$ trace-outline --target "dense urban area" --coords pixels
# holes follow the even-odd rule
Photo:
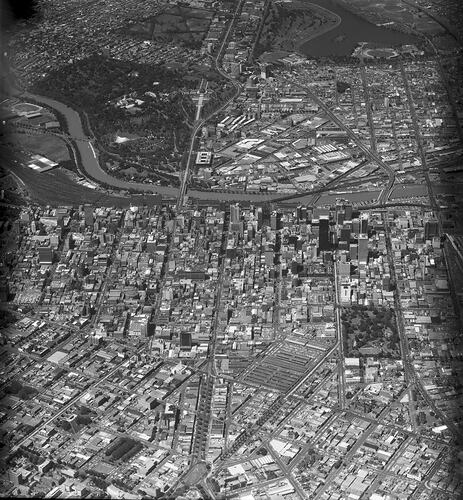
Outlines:
[[[459,500],[463,492],[463,345],[461,340],[463,303],[463,167],[462,17],[457,0],[280,0],[187,0],[183,1],[42,0],[35,19],[17,23],[8,34],[1,102],[0,331],[0,495],[4,497],[160,499],[319,500]]]

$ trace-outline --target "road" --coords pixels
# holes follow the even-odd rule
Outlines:
[[[401,349],[401,353],[404,369],[404,378],[407,385],[414,385],[428,405],[453,434],[456,439],[463,442],[463,436],[460,430],[454,422],[447,417],[425,390],[421,381],[414,368],[406,335],[404,319],[399,287],[397,285],[397,274],[392,250],[390,230],[388,220],[388,216],[386,212],[384,221],[387,253],[390,270],[391,282],[396,284],[394,292],[394,304]],[[413,419],[412,413],[409,418]]]
[[[463,45],[463,41],[460,37],[458,32],[451,26],[449,25],[448,20],[443,18],[437,14],[435,14],[428,9],[415,2],[411,0],[402,0],[402,2],[420,11],[424,14],[432,19],[443,28],[461,45]]]
[[[395,174],[392,168],[384,162],[378,154],[367,147],[359,137],[354,133],[352,129],[348,126],[333,112],[329,106],[312,91],[310,87],[298,83],[293,80],[286,82],[290,85],[294,85],[304,90],[311,100],[317,104],[321,108],[334,124],[346,132],[349,139],[356,144],[359,149],[363,152],[366,157],[383,169],[388,176],[389,180],[388,183],[378,196],[378,202],[383,203],[387,201],[391,195],[395,180]],[[293,72],[293,76],[297,76],[297,73]]]
[[[337,269],[337,260],[334,264],[334,274],[335,296],[336,324],[336,329],[339,348],[338,375],[338,384],[339,404],[341,409],[344,409],[346,405],[346,391],[345,368],[344,346],[341,316],[341,306],[338,276]]]
[[[121,368],[122,362],[115,367],[107,374],[103,377],[92,384],[83,391],[79,393],[68,401],[62,408],[51,417],[44,422],[38,426],[31,432],[23,438],[15,445],[11,448],[10,453],[11,454],[15,453],[23,444],[34,436],[58,418],[77,402],[81,398],[86,394],[87,394],[89,390],[93,389],[101,384],[115,373],[115,372]]]
[[[23,92],[23,97],[43,104],[62,113],[66,118],[74,147],[79,152],[84,172],[97,182],[122,190],[136,190],[142,193],[159,194],[168,198],[180,199],[178,187],[158,186],[152,184],[136,183],[115,178],[103,170],[94,154],[93,146],[90,139],[85,136],[79,114],[68,106],[53,99]],[[208,191],[188,190],[189,197],[200,201],[235,202],[266,203],[274,200],[289,201],[296,196],[282,198],[281,194],[275,193],[251,193]],[[425,196],[427,193],[426,186],[416,185],[409,185],[404,189],[400,186],[390,187],[388,197],[392,199],[403,198],[411,198],[417,196]],[[343,198],[355,203],[370,201],[378,198],[382,194],[380,190],[344,193]],[[441,184],[434,187],[434,191],[446,193],[451,191],[460,192],[459,186]],[[339,194],[328,194],[323,195],[319,201],[320,205],[333,203],[339,198]],[[313,197],[312,192],[305,195],[298,195],[301,203],[305,203]],[[182,190],[184,195],[186,190],[188,171],[185,171],[183,178],[184,182]],[[203,123],[201,121],[195,128],[195,137]],[[193,152],[193,140],[190,146],[190,162]],[[213,113],[218,114],[222,108]],[[228,106],[228,100],[223,107]]]
[[[223,53],[228,43],[231,31],[240,14],[244,0],[240,0],[237,5],[236,9],[225,34],[220,47],[213,61],[216,71],[220,73],[223,77],[230,81],[235,88],[235,92],[231,96],[225,103],[194,126],[190,141],[190,146],[185,169],[183,174],[180,188],[177,197],[177,209],[183,206],[184,202],[188,183],[196,138],[199,130],[210,120],[215,116],[223,111],[240,93],[242,89],[241,85],[222,70],[220,65]],[[199,117],[200,109],[198,100],[198,105],[197,120]],[[190,194],[193,198],[198,193],[192,192]]]
[[[408,104],[411,115],[419,154],[423,173],[426,183],[429,198],[436,215],[438,215],[439,209],[434,195],[433,188],[429,175],[429,171],[423,146],[422,137],[419,125],[419,123],[414,102],[405,68],[401,60],[400,66],[401,73],[407,97]],[[442,230],[439,217],[439,224],[440,230],[442,233]]]
[[[191,454],[191,465],[193,466],[200,461],[206,459],[206,453],[212,414],[212,401],[214,382],[217,375],[215,364],[215,356],[218,330],[219,326],[219,315],[221,311],[221,301],[225,269],[224,265],[228,231],[228,218],[229,214],[226,214],[223,229],[219,271],[215,302],[214,307],[214,317],[211,327],[206,373],[202,376],[200,388],[199,402],[195,424],[193,443]]]
[[[368,83],[364,61],[362,56],[360,65],[361,79],[364,93],[365,97],[365,101],[368,123],[370,134],[370,145],[373,152],[377,153],[376,139],[372,109],[372,105],[369,92]]]

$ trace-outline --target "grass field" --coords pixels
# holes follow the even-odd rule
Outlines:
[[[48,135],[36,135],[20,134],[16,133],[9,136],[9,140],[22,149],[32,153],[39,154],[57,162],[65,161],[70,159],[69,153],[65,142],[56,136]]]

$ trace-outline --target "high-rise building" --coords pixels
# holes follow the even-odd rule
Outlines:
[[[327,251],[331,249],[329,234],[329,221],[327,216],[321,216],[319,220],[319,251]]]
[[[254,210],[254,215],[257,219],[257,230],[259,230],[262,228],[263,218],[263,214],[262,207],[255,207]]]
[[[270,225],[272,230],[277,230],[281,229],[281,213],[279,213],[275,211],[270,215]]]
[[[0,302],[4,302],[8,301],[9,295],[9,286],[8,281],[4,280],[3,280],[1,281],[0,282]]]
[[[307,207],[303,206],[299,206],[297,209],[297,217],[299,222],[306,222],[307,220]]]
[[[52,264],[53,258],[53,249],[49,246],[41,246],[43,247],[39,247],[38,251],[39,255],[39,263],[42,264]]]
[[[239,204],[235,204],[230,206],[230,221],[232,224],[236,224],[239,223],[240,219],[240,208]]]
[[[93,226],[94,221],[93,214],[93,207],[90,205],[85,205],[84,208],[84,213],[85,225],[88,227]]]
[[[264,251],[265,259],[265,264],[269,267],[271,267],[273,265],[274,259],[274,254],[273,250],[269,249],[267,249]]]
[[[349,227],[342,227],[340,232],[340,236],[339,239],[343,241],[350,243],[351,235],[351,231]]]
[[[357,260],[358,258],[358,245],[356,244],[350,244],[349,248],[350,258],[351,262],[353,260]]]
[[[134,336],[147,337],[148,335],[148,326],[150,318],[148,314],[140,314],[138,315],[134,315],[130,320],[130,324],[128,334]]]
[[[358,260],[360,264],[367,264],[368,260],[368,236],[365,234],[360,234],[358,238]]]
[[[368,222],[369,222],[367,214],[363,214],[360,220],[360,232],[366,234],[368,234]]]
[[[180,349],[183,351],[187,351],[191,350],[192,344],[192,334],[189,332],[181,332],[180,337]]]
[[[345,216],[345,220],[350,220],[352,219],[352,215],[353,209],[352,205],[347,204],[347,205],[344,206]]]
[[[434,236],[439,236],[439,230],[438,221],[436,220],[427,220],[425,224],[425,240],[432,240]]]

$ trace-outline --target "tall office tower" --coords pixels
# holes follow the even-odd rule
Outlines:
[[[263,220],[263,214],[262,207],[257,207],[255,210],[255,215],[257,218],[257,230],[259,230],[262,228]]]
[[[9,285],[8,281],[5,280],[3,281],[4,280],[0,281],[0,302],[5,302],[8,300],[9,294]]]
[[[84,212],[85,224],[88,228],[89,227],[93,226],[94,221],[93,212],[93,207],[90,205],[85,205],[84,208]]]
[[[340,235],[339,239],[348,243],[350,243],[351,235],[351,231],[349,227],[347,227],[343,226],[340,231]]]
[[[53,249],[49,246],[42,246],[38,248],[39,258],[39,263],[42,264],[52,264],[53,258]]]
[[[425,240],[432,240],[432,238],[439,235],[439,231],[438,222],[437,220],[429,220],[425,222]]]
[[[358,258],[359,264],[367,264],[368,260],[368,236],[365,234],[360,234],[358,238]]]
[[[281,213],[275,211],[271,213],[270,220],[270,226],[272,230],[277,230],[281,229]]]
[[[261,79],[266,79],[267,77],[267,65],[265,64],[260,64],[260,75]]]
[[[361,232],[360,222],[358,218],[352,220],[352,232],[356,234],[360,234]]]
[[[240,219],[240,208],[239,204],[235,204],[230,206],[230,221],[232,224],[236,224],[239,223]]]
[[[352,215],[353,209],[352,205],[346,205],[344,206],[345,216],[345,220],[350,220],[352,219]]]
[[[329,221],[327,216],[320,216],[319,223],[319,251],[327,251],[331,249],[329,234]]]
[[[356,244],[351,244],[349,247],[350,256],[350,260],[357,260],[358,258],[358,245]]]
[[[299,206],[298,208],[297,206],[297,217],[299,222],[306,222],[307,220],[307,207],[303,206]]]
[[[336,222],[338,225],[342,225],[343,224],[345,219],[345,214],[344,210],[341,210],[336,212]]]
[[[361,218],[360,219],[360,232],[366,234],[368,234],[368,225],[369,221],[368,214],[362,214]]]
[[[302,221],[306,222],[307,220],[308,215],[308,211],[306,206],[302,206],[301,209],[301,217]]]

